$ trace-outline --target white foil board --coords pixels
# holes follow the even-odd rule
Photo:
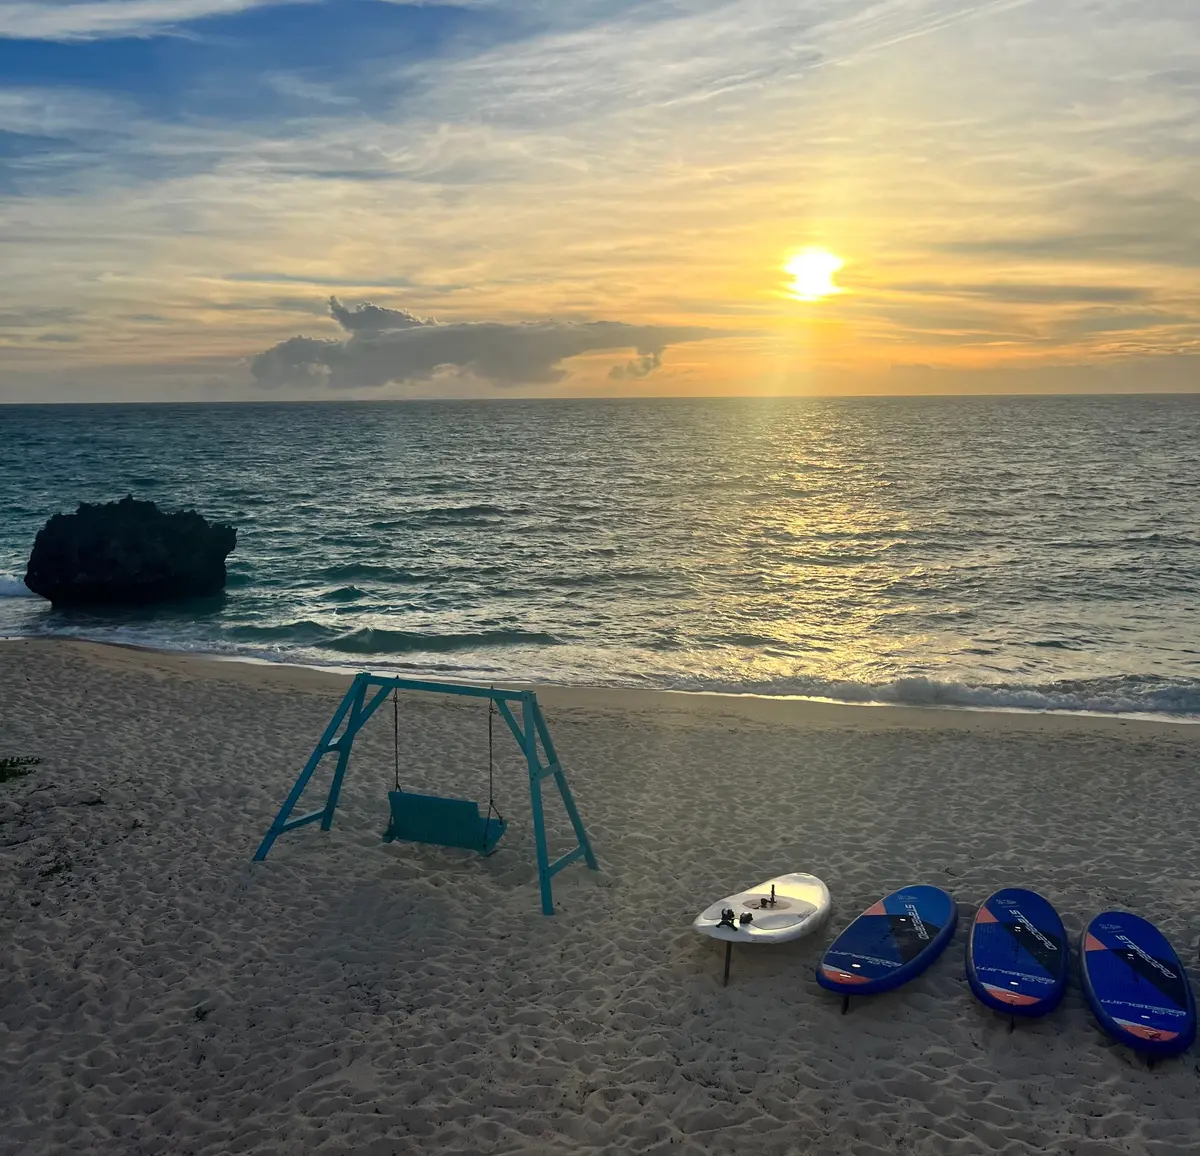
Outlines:
[[[827,887],[819,878],[807,873],[793,873],[770,879],[755,887],[715,902],[704,909],[692,923],[697,932],[722,941],[744,943],[779,943],[801,938],[823,927],[831,913],[831,898]],[[722,910],[733,910],[735,927],[721,926]],[[743,913],[752,914],[752,920],[744,924],[739,922]],[[775,889],[775,905],[769,906],[772,884]]]

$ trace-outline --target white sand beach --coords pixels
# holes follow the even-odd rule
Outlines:
[[[973,1000],[963,974],[963,944],[976,905],[998,886],[1031,885],[1056,903],[1072,936],[1101,908],[1126,907],[1158,923],[1194,972],[1200,923],[1200,727],[1140,720],[841,706],[747,698],[545,688],[538,694],[604,871],[572,866],[555,878],[556,917],[539,914],[525,769],[507,731],[497,728],[497,800],[511,827],[494,857],[381,841],[392,774],[391,712],[377,714],[358,741],[332,832],[309,827],[281,836],[265,864],[250,858],[347,685],[342,675],[59,641],[0,643],[0,756],[40,756],[34,773],[0,787],[0,1153],[198,1156],[223,1154],[800,1153],[810,1156],[955,1153],[1188,1154],[1200,1151],[1200,1051],[1148,1066],[1099,1032],[1074,981],[1059,1011],[1015,1030]],[[812,972],[831,936],[884,892],[914,881],[947,887],[960,901],[960,929],[946,956],[902,991],[858,1001],[846,1017]],[[792,869],[821,875],[834,895],[829,931],[786,947],[735,950],[730,987],[720,987],[721,947],[691,932],[694,913],[719,896]],[[403,783],[414,788],[486,799],[486,710],[481,704],[409,695],[402,700]],[[553,833],[566,826],[548,791]]]

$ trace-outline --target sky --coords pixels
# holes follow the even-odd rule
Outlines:
[[[1179,391],[1200,389],[1200,26],[1194,0],[464,0],[410,4],[379,0],[0,0],[0,401],[247,400],[342,397]],[[805,300],[784,265],[809,248],[837,255],[836,292]]]

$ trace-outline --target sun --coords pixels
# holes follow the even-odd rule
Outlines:
[[[787,290],[791,296],[804,301],[813,301],[843,291],[833,282],[833,276],[844,266],[844,261],[834,253],[820,248],[806,248],[792,255],[782,268],[794,279]]]

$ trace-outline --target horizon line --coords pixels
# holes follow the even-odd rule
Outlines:
[[[623,402],[659,401],[767,401],[790,400],[893,400],[919,399],[962,400],[1008,398],[1081,398],[1134,397],[1150,398],[1200,396],[1199,387],[1171,390],[1113,390],[1094,392],[1060,391],[887,393],[679,394],[644,394],[529,395],[460,397],[432,395],[402,398],[393,397],[253,398],[230,399],[226,398],[16,401],[0,399],[0,408],[60,408],[98,406],[211,406],[388,404],[554,402],[618,401]]]

